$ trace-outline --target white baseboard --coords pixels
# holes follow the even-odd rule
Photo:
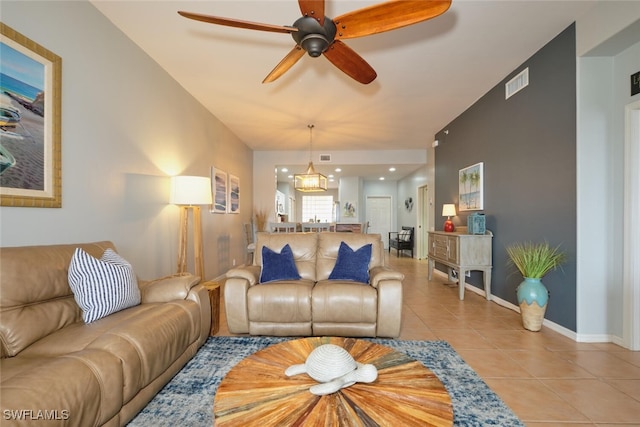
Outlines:
[[[586,343],[612,343],[622,347],[624,347],[623,339],[614,335],[606,334],[577,334],[576,341]]]
[[[609,336],[604,340],[602,338],[606,336],[580,336],[575,332],[545,318],[542,325],[556,332],[577,342],[613,342],[619,345],[618,342],[612,340]],[[494,295],[490,295],[490,300],[501,306],[520,313],[520,308],[516,305]],[[465,281],[465,289],[480,295],[486,298],[486,293],[484,290],[470,284]],[[435,273],[448,280],[448,275],[440,270],[434,269]],[[587,341],[587,339],[593,339],[593,341]]]

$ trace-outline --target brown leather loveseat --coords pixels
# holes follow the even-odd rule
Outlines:
[[[207,338],[211,320],[211,313],[207,291],[199,283],[199,278],[191,275],[176,275],[148,282],[138,280],[140,303],[86,324],[68,281],[69,265],[76,248],[80,247],[93,257],[100,258],[108,247],[115,250],[111,241],[81,244],[0,248],[0,415],[3,425],[19,425],[122,426],[133,418],[151,399],[194,355]]]
[[[224,297],[228,328],[233,333],[248,333],[254,335],[298,336],[346,336],[397,337],[400,333],[402,306],[402,274],[384,265],[384,248],[379,234],[321,232],[317,233],[258,233],[253,265],[233,269],[228,272],[224,290]],[[371,243],[371,254],[368,266],[368,282],[364,283],[356,281],[331,279],[342,242],[355,251]],[[296,268],[300,278],[295,280],[279,280],[260,283],[263,266],[263,246],[278,253],[288,244],[291,249]]]

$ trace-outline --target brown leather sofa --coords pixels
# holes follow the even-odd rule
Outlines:
[[[402,306],[402,274],[384,266],[384,248],[379,234],[321,232],[317,233],[258,233],[253,265],[229,270],[224,289],[224,299],[229,332],[240,334],[288,336],[344,336],[397,337],[400,333]],[[372,243],[372,252],[369,267],[369,285],[349,281],[328,279],[335,265],[340,245],[342,241],[355,250],[366,244]],[[277,252],[287,243],[291,246],[296,267],[302,279],[259,283],[263,259],[262,254],[263,245]]]
[[[87,324],[83,323],[81,310],[76,303],[68,282],[68,267],[76,247],[80,247],[98,259],[108,247],[116,250],[111,242],[81,244],[0,248],[0,415],[3,425],[123,426],[134,417],[151,399],[195,354],[208,337],[211,321],[211,313],[207,291],[199,283],[199,278],[191,275],[177,275],[147,282],[138,280],[142,303]]]

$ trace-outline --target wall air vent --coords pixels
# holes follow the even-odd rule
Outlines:
[[[525,69],[505,84],[505,99],[508,99],[516,93],[528,86],[529,82],[529,72],[528,67]]]
[[[320,162],[331,162],[331,154],[320,154],[319,161]]]

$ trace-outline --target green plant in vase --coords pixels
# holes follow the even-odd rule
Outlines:
[[[511,264],[516,267],[524,279],[517,288],[517,299],[521,312],[524,328],[533,331],[539,331],[541,328],[549,297],[548,291],[541,280],[547,273],[561,266],[566,260],[566,254],[558,246],[552,247],[547,243],[538,243],[526,242],[511,245],[506,248]]]

